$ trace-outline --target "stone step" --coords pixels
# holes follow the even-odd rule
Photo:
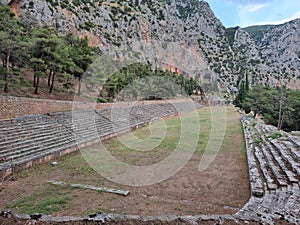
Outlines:
[[[162,106],[160,105],[156,107],[152,105],[146,105],[148,106],[144,106],[143,109],[145,111],[154,114],[155,116],[168,115],[172,115],[177,113],[175,108],[170,105],[166,106]]]
[[[291,155],[295,160],[299,160],[300,158],[300,147],[295,147],[295,144],[293,142],[287,141],[282,141],[281,143],[284,145],[291,154]]]
[[[137,118],[147,120],[151,120],[149,119],[153,118],[153,113],[152,115],[151,111],[145,109],[140,107],[139,107],[135,109],[130,111],[130,116]]]
[[[15,153],[9,157],[9,161],[12,157],[14,163],[15,159],[17,161],[20,159],[25,158],[29,156],[39,155],[39,154],[51,151],[51,149],[57,148],[60,147],[65,147],[68,145],[75,145],[74,141],[67,138],[63,139],[58,141],[57,140],[53,141],[53,140],[46,143],[33,146],[30,148],[25,149],[17,154]]]
[[[13,137],[17,135],[19,136],[26,135],[26,134],[35,132],[36,130],[43,129],[47,129],[50,127],[58,125],[54,123],[50,123],[48,124],[36,124],[26,128],[22,127],[22,125],[16,125],[11,127],[11,129],[0,129],[2,130],[2,134],[0,135],[4,135],[8,140],[10,138],[8,137]]]
[[[262,144],[260,148],[268,164],[270,169],[272,172],[276,180],[280,186],[285,186],[285,188],[288,184],[288,181],[286,176],[285,174],[278,165],[276,161],[273,158],[273,157],[269,151],[267,147],[266,147]]]
[[[41,143],[46,142],[52,137],[57,137],[58,139],[64,136],[70,138],[72,138],[72,136],[70,136],[70,133],[68,134],[57,133],[50,136],[47,136],[41,137],[37,139],[31,139],[23,141],[20,141],[16,142],[15,146],[11,147],[8,147],[0,151],[0,157],[7,157],[8,154],[10,154],[15,151],[19,151],[25,149],[30,148],[34,145]]]
[[[29,134],[25,136],[18,137],[2,143],[0,145],[2,150],[12,149],[18,146],[23,145],[27,143],[35,141],[40,141],[38,140],[47,138],[52,135],[59,134],[63,134],[65,133],[61,128],[56,129],[46,130],[39,130],[32,134]]]
[[[96,127],[99,133],[107,131],[113,131],[113,124],[108,124],[98,123],[97,122]]]
[[[252,195],[256,197],[262,197],[264,194],[264,186],[258,169],[256,160],[254,156],[254,149],[252,145],[248,146],[247,151],[249,172],[250,182],[251,187]]]
[[[263,175],[266,181],[266,184],[268,188],[268,190],[273,191],[275,191],[277,189],[277,185],[275,184],[273,176],[268,165],[265,160],[264,156],[261,151],[259,147],[256,146],[255,149],[255,155],[259,163],[259,165],[261,169]]]
[[[300,165],[299,161],[295,161],[291,155],[289,153],[285,146],[284,146],[276,140],[272,140],[271,142],[274,147],[279,151],[282,156],[290,165],[293,171],[299,175],[300,175]]]
[[[10,168],[12,166],[21,165],[25,163],[42,157],[57,152],[59,152],[68,148],[73,147],[75,146],[73,142],[72,142],[67,141],[60,145],[61,146],[56,145],[56,147],[52,147],[48,149],[44,149],[43,151],[36,151],[32,154],[24,154],[17,157],[12,161],[8,161],[0,164],[0,170],[2,170]]]
[[[66,135],[62,136],[61,134],[56,134],[58,135],[53,135],[49,137],[47,137],[39,141],[35,140],[33,140],[29,143],[22,145],[19,146],[15,148],[11,148],[10,150],[0,154],[0,157],[6,157],[7,159],[13,156],[18,155],[25,152],[31,152],[40,147],[46,146],[50,144],[63,142],[67,140],[71,141],[70,142],[74,140],[72,136],[70,135]]]
[[[296,179],[297,175],[290,169],[289,168],[290,164],[283,158],[281,156],[278,151],[277,152],[269,142],[265,142],[264,144],[265,144],[277,162],[278,164],[287,176],[289,181],[292,183],[296,183],[299,181]]]
[[[299,148],[300,146],[300,138],[295,136],[289,136],[289,140],[293,143]]]

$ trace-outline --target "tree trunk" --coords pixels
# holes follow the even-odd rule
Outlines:
[[[8,93],[8,82],[9,68],[10,52],[10,50],[8,50],[6,57],[6,68],[5,81],[4,92],[7,93]]]
[[[48,87],[52,86],[51,85],[51,77],[53,72],[51,69],[48,76]]]
[[[280,130],[282,126],[282,121],[283,123],[282,119],[283,121],[282,114],[282,95],[280,98],[279,114],[278,117],[279,115],[277,129]]]
[[[6,70],[9,71],[9,65],[10,61],[9,63],[10,59],[10,51],[9,49],[6,55]]]
[[[36,79],[35,92],[35,94],[38,94],[39,78],[38,76]]]
[[[7,93],[8,93],[8,73],[6,73],[5,76],[5,81],[4,92]]]
[[[36,87],[36,76],[34,76],[33,79],[33,87]]]
[[[81,94],[81,77],[79,77],[78,91],[77,94],[79,97]]]
[[[52,93],[54,85],[55,76],[55,72],[52,72],[52,79],[50,88],[49,93]]]

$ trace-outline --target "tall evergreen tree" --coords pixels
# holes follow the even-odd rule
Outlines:
[[[8,6],[4,6],[0,5],[0,50],[1,54],[2,66],[5,68],[4,73],[4,79],[5,83],[4,88],[4,92],[8,92],[8,80],[9,76],[13,73],[11,70],[11,60],[14,55],[17,55],[17,51],[20,50],[21,36],[22,30],[21,32],[21,27],[18,23],[16,19],[14,18],[14,14]]]
[[[91,64],[95,58],[94,53],[94,48],[88,45],[88,41],[87,37],[83,38],[80,38],[69,36],[70,50],[70,56],[75,66],[73,72],[74,76],[79,80],[77,95],[81,96],[81,83],[83,76],[83,74],[88,68]]]
[[[247,93],[249,92],[250,88],[249,80],[249,76],[248,71],[246,71],[245,80],[245,89]]]
[[[61,63],[59,54],[57,54],[58,40],[52,35],[51,30],[47,29],[39,29],[41,30],[36,30],[33,34],[32,59],[31,61],[34,69],[34,82],[33,82],[35,89],[35,94],[39,93],[38,92],[40,78],[44,78],[48,76],[48,85],[50,85],[50,90],[52,93],[54,79],[56,73],[60,68],[60,63]],[[37,61],[41,63],[41,66],[37,65]]]

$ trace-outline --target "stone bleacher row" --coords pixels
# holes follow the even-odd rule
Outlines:
[[[292,223],[300,223],[300,165],[300,137],[294,136],[285,132],[276,130],[276,128],[258,121],[248,116],[243,116],[242,119],[245,135],[249,170],[250,181],[252,196],[249,202],[237,213],[244,218],[252,218],[265,219],[267,223],[275,219],[284,219]]]
[[[185,102],[167,103],[157,104],[141,105],[124,108],[119,108],[115,107],[102,110],[87,110],[60,112],[54,112],[46,114],[30,115],[17,117],[10,120],[4,120],[0,121],[0,171],[6,171],[12,167],[16,167],[35,160],[61,151],[69,148],[105,137],[143,125],[157,119],[174,115],[184,112],[193,110],[202,107],[198,104],[190,101]]]

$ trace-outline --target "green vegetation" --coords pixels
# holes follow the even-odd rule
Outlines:
[[[159,99],[173,97],[177,95],[191,95],[195,91],[202,91],[199,85],[199,82],[192,78],[188,78],[182,75],[178,75],[172,72],[162,70],[157,68],[153,70],[151,64],[143,64],[137,63],[135,64],[131,64],[130,66],[122,68],[111,76],[105,83],[99,97],[99,102],[108,101],[112,101],[119,95],[120,100],[155,99]]]
[[[275,25],[263,25],[259,26],[252,26],[244,28],[243,29],[248,32],[252,39],[253,38],[257,43],[261,41],[265,32],[270,29],[272,29],[277,26]]]
[[[240,84],[239,85],[239,90],[235,99],[233,103],[234,103],[234,105],[238,107],[243,108],[243,104],[245,101],[248,95],[250,87],[249,88],[249,84],[248,73],[246,73],[245,78],[241,80]],[[251,112],[247,109],[245,109],[246,113],[247,113]]]
[[[253,111],[255,117],[258,114],[262,114],[266,122],[275,126],[279,129],[282,129],[287,131],[298,130],[300,129],[300,90],[291,90],[284,88],[275,88],[267,87],[259,85],[254,87],[250,90],[248,92],[242,82],[240,90],[234,102],[235,105],[244,109],[246,113]]]
[[[256,144],[257,144],[264,142],[260,139],[255,139],[254,142]]]
[[[63,187],[65,188],[55,187],[50,186],[42,193],[35,193],[29,196],[26,196],[21,198],[17,201],[12,203],[7,204],[6,208],[7,207],[12,209],[16,209],[17,208],[20,213],[28,214],[39,213],[45,214],[48,215],[62,210],[66,208],[66,206],[70,200],[70,198],[68,195],[71,191],[72,189]]]
[[[282,136],[280,132],[276,132],[268,136],[267,137],[267,138],[276,139],[281,137]]]
[[[59,36],[54,31],[49,28],[34,28],[28,25],[28,21],[15,18],[9,7],[0,5],[0,56],[2,64],[0,66],[0,77],[1,83],[4,87],[4,92],[8,92],[9,85],[9,81],[16,77],[21,80],[19,75],[23,69],[32,74],[33,79],[32,83],[36,94],[38,93],[40,80],[41,78],[48,79],[48,83],[49,93],[52,93],[55,80],[59,79],[63,81],[66,88],[69,88],[68,81],[73,77],[78,78],[80,82],[83,73],[92,62],[99,50],[89,46],[87,38],[78,38],[71,35]],[[78,94],[81,93],[79,88]]]
[[[232,46],[234,42],[235,34],[238,28],[239,27],[234,27],[232,28],[227,28],[225,29],[225,33],[229,42],[230,45]]]
[[[99,52],[98,48],[90,47],[87,38],[78,38],[71,35],[59,36],[53,29],[42,27],[40,28],[32,27],[30,21],[15,18],[9,7],[5,6],[1,6],[0,11],[0,56],[2,64],[0,66],[0,87],[7,93],[10,85],[12,96],[14,88],[18,88],[24,84],[20,81],[26,81],[22,75],[24,71],[28,74],[32,74],[32,81],[27,81],[26,86],[33,85],[34,94],[38,94],[42,79],[47,81],[49,93],[54,91],[55,81],[59,81],[65,89],[69,89],[73,86],[69,81],[74,78],[78,80],[78,95],[81,95],[81,85],[84,72],[89,68]],[[172,97],[178,95],[190,95],[195,91],[201,91],[198,83],[192,78],[187,78],[182,75],[178,75],[174,73],[157,69],[154,70],[150,64],[133,64],[116,72],[107,80],[103,82],[104,86],[99,96],[98,101],[103,102],[113,101],[123,88],[129,86],[127,92],[122,93],[122,100],[133,100],[139,97],[146,99],[156,99]],[[99,81],[99,76],[93,72],[91,76],[87,76],[91,81],[92,86]],[[90,29],[95,26],[92,22],[88,21],[83,24],[83,26]],[[116,45],[120,45],[120,37],[111,42]],[[162,78],[149,81],[149,77],[153,76]],[[14,80],[18,82],[20,86],[14,87]],[[111,38],[109,34],[105,34],[107,39]],[[130,12],[130,8],[126,7],[125,10]],[[152,92],[141,91],[146,89]],[[102,71],[104,74],[108,71]]]

